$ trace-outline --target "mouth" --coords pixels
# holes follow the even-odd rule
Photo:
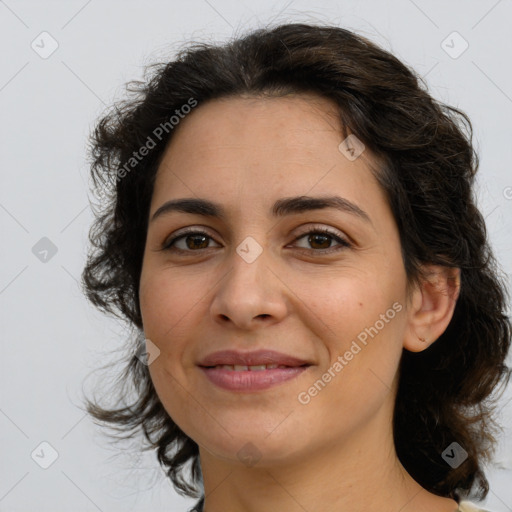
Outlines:
[[[312,364],[304,360],[273,351],[264,350],[245,353],[234,351],[223,351],[214,353],[202,360],[198,367],[211,383],[225,390],[240,392],[251,392],[264,390],[278,385],[297,377],[309,368]]]
[[[208,366],[202,368],[213,369],[211,368],[222,369],[232,371],[259,371],[279,369],[299,368],[304,366],[309,366],[308,364],[297,366],[291,366],[274,364],[248,365],[237,365],[221,364],[223,365]]]
[[[296,367],[311,363],[310,362],[290,355],[271,350],[262,350],[247,352],[242,352],[234,350],[224,350],[213,353],[207,356],[199,362],[199,366],[206,367],[228,366],[237,367],[242,371],[242,367],[255,368],[265,366],[265,368],[275,366]]]
[[[284,383],[297,377],[308,369],[312,365],[306,365],[293,367],[283,366],[272,368],[268,368],[264,364],[262,369],[250,369],[256,367],[241,366],[221,365],[212,367],[200,367],[204,375],[208,378],[209,382],[225,390],[237,392],[250,392],[261,391]]]

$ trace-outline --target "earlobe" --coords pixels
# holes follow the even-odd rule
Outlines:
[[[424,267],[427,272],[427,277],[421,280],[421,284],[414,289],[408,312],[408,322],[404,336],[403,347],[412,352],[423,351],[438,339],[446,329],[452,318],[460,291],[460,269],[436,265],[429,265]]]

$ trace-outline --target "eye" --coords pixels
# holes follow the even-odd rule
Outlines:
[[[296,242],[304,238],[306,243],[310,245],[311,249],[304,247],[309,252],[319,252],[324,254],[339,251],[353,246],[337,233],[325,228],[313,228],[295,239]],[[334,247],[331,244],[334,241],[339,245]]]
[[[305,239],[305,243],[310,245],[310,248],[304,246],[299,248],[309,253],[318,253],[325,254],[342,250],[353,246],[337,233],[325,228],[319,228],[317,227],[309,230],[295,239],[295,242]],[[166,241],[162,247],[162,250],[186,253],[187,252],[194,252],[211,248],[210,243],[213,239],[209,234],[203,231],[190,228],[183,231]],[[337,243],[337,246],[332,246],[332,242]],[[217,243],[217,247],[221,246]]]
[[[190,252],[199,249],[206,249],[211,248],[209,245],[213,238],[207,233],[203,231],[191,229],[187,229],[186,231],[182,231],[181,234],[175,236],[165,242],[161,250],[165,250],[181,252]]]

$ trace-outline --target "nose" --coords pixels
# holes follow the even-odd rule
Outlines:
[[[213,320],[225,326],[229,324],[237,328],[245,330],[253,330],[280,322],[287,315],[288,303],[286,299],[286,287],[276,271],[270,268],[270,258],[266,258],[266,250],[254,261],[249,263],[234,251],[231,268],[220,281],[214,295],[210,309]]]

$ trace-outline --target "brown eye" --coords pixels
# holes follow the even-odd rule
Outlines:
[[[201,231],[190,230],[172,238],[165,243],[162,248],[164,250],[183,252],[190,252],[198,250],[211,248],[210,242],[214,241],[212,237],[206,233]]]
[[[183,238],[186,240],[186,244],[189,249],[206,248],[208,247],[209,243],[208,239],[209,237],[201,235],[187,235],[187,236]]]
[[[309,247],[306,247],[298,245],[299,248],[307,250],[309,252],[324,254],[342,250],[346,248],[352,247],[352,244],[347,241],[337,234],[325,228],[317,228],[309,231],[298,237],[294,242],[304,239]],[[334,246],[331,244],[335,242]]]
[[[308,241],[314,249],[326,249],[330,247],[332,237],[324,234],[309,234],[308,237]]]

